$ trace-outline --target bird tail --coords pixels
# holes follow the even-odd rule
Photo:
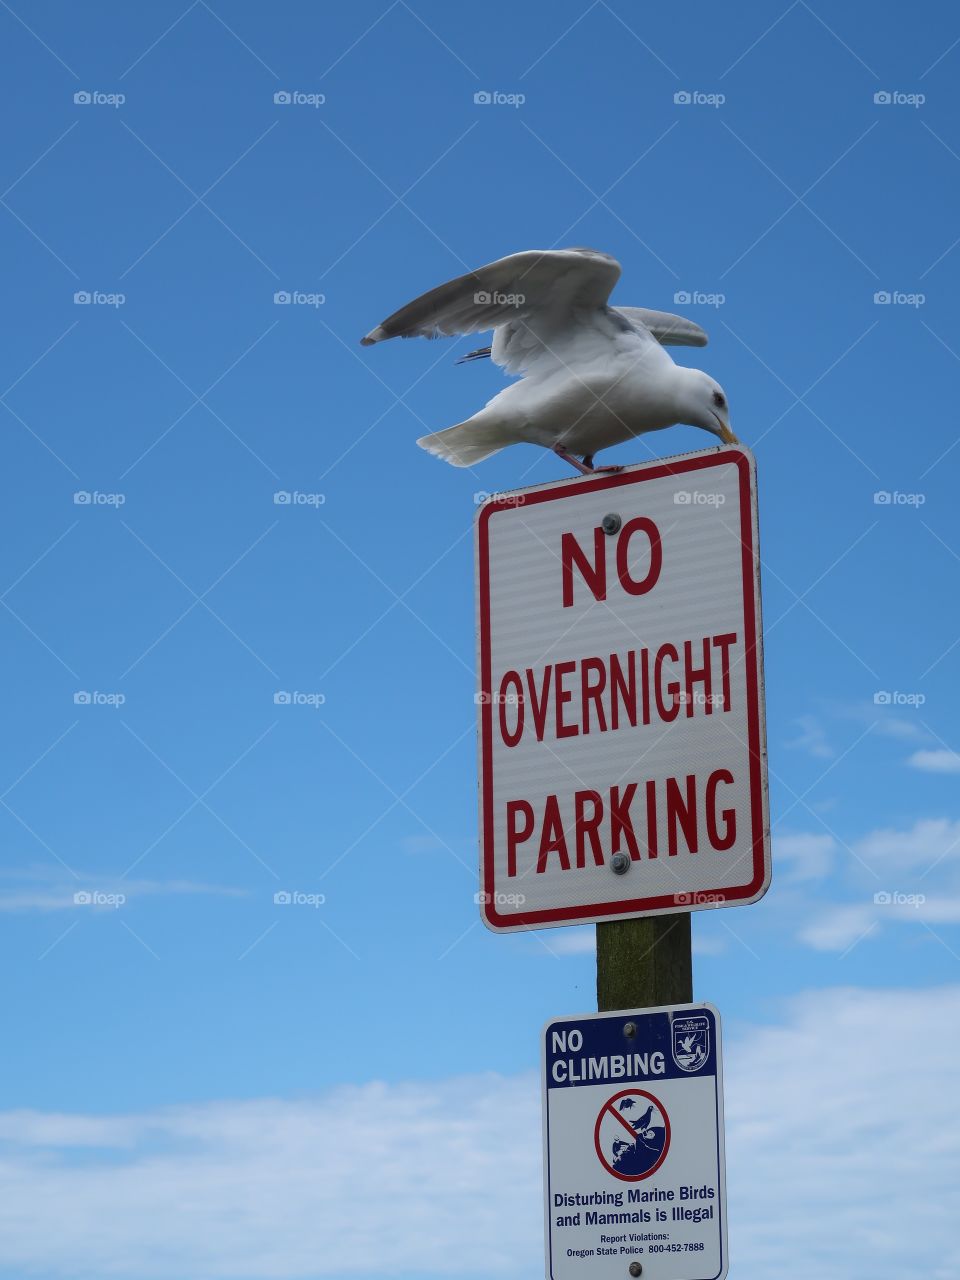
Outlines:
[[[457,467],[468,467],[483,460],[501,450],[510,440],[504,436],[502,427],[498,424],[482,424],[474,418],[439,432],[425,436],[417,440],[417,444],[431,454]]]
[[[492,353],[492,346],[487,346],[473,350],[454,362],[458,365],[484,358],[491,357]]]

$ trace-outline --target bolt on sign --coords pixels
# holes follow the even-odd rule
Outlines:
[[[475,536],[479,659],[480,867],[482,917],[494,931],[571,924],[755,902],[767,890],[770,874],[755,468],[750,452],[727,446],[633,467],[615,473],[492,495],[478,510]]]
[[[558,1019],[545,1026],[542,1047],[546,1275],[553,1280],[624,1280],[630,1275],[659,1280],[719,1280],[727,1274],[726,1208],[719,1014],[712,1005],[699,1004]]]

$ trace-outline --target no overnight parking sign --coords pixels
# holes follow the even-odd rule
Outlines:
[[[480,794],[480,901],[484,922],[495,931],[568,924],[754,902],[770,884],[755,472],[750,452],[726,446],[604,474],[495,495],[481,505],[476,524]]]
[[[545,1026],[542,1050],[546,1269],[549,1280],[624,1280],[636,1263],[644,1280],[720,1280],[727,1272],[726,1214],[719,1014],[710,1004],[697,1004],[558,1019]]]

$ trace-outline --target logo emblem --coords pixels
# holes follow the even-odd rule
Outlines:
[[[672,1055],[676,1066],[686,1073],[694,1073],[702,1069],[707,1063],[710,1052],[710,1029],[708,1016],[703,1015],[675,1018],[672,1024]]]

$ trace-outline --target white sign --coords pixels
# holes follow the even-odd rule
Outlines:
[[[719,1013],[710,1005],[701,1004],[560,1019],[546,1025],[542,1050],[546,1273],[553,1280],[626,1280],[634,1263],[645,1280],[721,1280],[727,1273],[726,1211]]]
[[[587,922],[753,902],[764,895],[770,876],[754,460],[745,448],[724,447],[599,475],[490,496],[479,509],[476,525],[480,778],[481,912],[490,929],[505,930]]]

